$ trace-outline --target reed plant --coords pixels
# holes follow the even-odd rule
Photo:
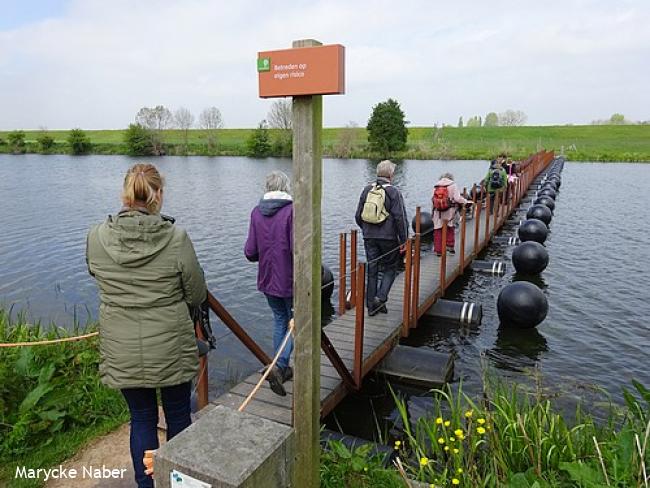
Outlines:
[[[650,391],[638,382],[632,382],[633,390],[624,390],[625,408],[611,407],[606,419],[598,421],[578,407],[570,421],[540,389],[531,394],[517,385],[509,385],[496,381],[486,381],[481,401],[475,401],[462,392],[462,385],[455,389],[451,387],[433,391],[433,408],[429,414],[411,422],[405,401],[393,393],[403,424],[403,438],[395,441],[395,448],[399,456],[399,463],[410,477],[437,486],[541,488],[548,487],[648,487],[650,462]]]

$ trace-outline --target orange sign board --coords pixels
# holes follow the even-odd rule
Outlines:
[[[282,50],[259,52],[257,62],[259,85],[259,97],[264,98],[309,95],[340,94],[345,93],[344,46],[338,44],[330,45],[287,49]]]

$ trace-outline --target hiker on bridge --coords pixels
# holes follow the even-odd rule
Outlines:
[[[277,352],[288,330],[289,322],[293,315],[293,204],[290,192],[290,178],[282,171],[273,171],[266,177],[265,192],[259,203],[251,212],[249,231],[244,251],[248,261],[259,263],[257,281],[258,290],[264,293],[273,315],[273,337],[274,351]],[[287,394],[282,384],[294,376],[289,363],[294,341],[290,337],[287,345],[277,361],[277,365],[267,378],[273,392],[283,397]]]
[[[494,207],[494,203],[496,199],[501,193],[507,189],[508,183],[508,176],[501,163],[505,160],[505,155],[501,155],[496,159],[491,161],[490,168],[482,183],[482,187],[486,190],[490,197],[490,205],[489,212],[492,213]]]
[[[455,219],[458,208],[471,202],[462,196],[452,174],[447,172],[441,175],[439,181],[435,184],[432,197],[432,216],[434,227],[434,251],[438,257],[442,255],[443,245],[446,245],[448,254],[455,254]],[[442,243],[442,233],[443,225],[445,221],[447,222],[446,243]]]
[[[137,485],[141,488],[153,487],[153,478],[146,474],[143,459],[145,450],[156,450],[159,446],[157,431],[158,419],[157,388],[161,390],[162,405],[167,426],[167,441],[191,424],[190,411],[191,386],[199,367],[197,343],[188,305],[196,307],[206,300],[207,290],[203,273],[187,233],[173,224],[173,219],[160,215],[163,199],[163,178],[152,164],[135,164],[127,173],[124,181],[122,197],[123,208],[114,216],[110,216],[102,223],[92,227],[88,235],[86,254],[89,273],[97,279],[100,295],[99,327],[100,335],[100,360],[99,371],[102,382],[112,388],[120,389],[129,408],[131,419],[130,447]]]
[[[400,250],[405,244],[408,237],[408,223],[403,198],[400,192],[392,183],[396,166],[392,161],[386,160],[379,162],[376,171],[377,177],[376,182],[370,184],[365,187],[361,194],[355,217],[356,222],[362,230],[367,264],[367,282],[366,303],[368,310],[368,315],[373,316],[379,313],[387,313],[386,304],[390,290],[397,274],[398,265],[401,258]]]

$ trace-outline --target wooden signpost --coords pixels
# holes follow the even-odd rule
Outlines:
[[[294,282],[294,317],[296,328],[294,342],[295,360],[293,398],[293,423],[295,431],[294,487],[319,487],[320,387],[321,254],[322,140],[322,94],[344,94],[344,47],[340,45],[323,46],[316,40],[293,41],[293,49],[259,52],[257,62],[260,98],[293,96],[292,120],[293,132]]]

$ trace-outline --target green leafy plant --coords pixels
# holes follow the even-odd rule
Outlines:
[[[88,153],[92,147],[90,140],[86,133],[82,130],[78,128],[71,130],[68,135],[67,141],[69,146],[70,146],[70,150],[73,155],[79,155]]]
[[[21,154],[26,152],[25,136],[25,132],[21,130],[17,130],[11,132],[7,134],[8,143],[11,151],[16,154]]]
[[[132,156],[141,156],[153,154],[153,145],[152,143],[153,135],[151,130],[139,124],[130,124],[124,134],[124,142],[126,145],[128,154]]]
[[[53,138],[47,134],[41,134],[37,139],[37,141],[40,147],[42,153],[48,153],[54,146],[55,142]]]
[[[404,487],[404,482],[396,470],[382,467],[382,454],[372,454],[373,445],[369,444],[357,446],[351,449],[347,447],[340,441],[331,440],[321,455],[321,464],[320,473],[321,485],[325,488],[337,488],[341,487],[354,488],[371,487],[381,488]]]
[[[405,115],[397,101],[393,99],[389,99],[385,102],[379,103],[373,107],[372,113],[367,125],[368,137],[368,141],[372,150],[383,156],[389,156],[391,153],[405,149],[408,135],[408,130],[406,127]]]
[[[252,132],[248,139],[246,144],[247,148],[247,155],[251,157],[266,157],[270,155],[272,148],[269,137],[269,131],[264,120],[259,123],[257,128]]]

